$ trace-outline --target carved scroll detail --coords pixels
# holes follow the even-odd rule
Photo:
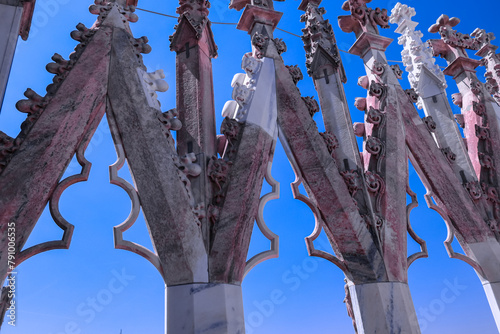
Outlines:
[[[418,206],[418,202],[416,193],[411,190],[409,183],[409,178],[408,180],[407,189],[407,193],[411,199],[411,203],[408,204],[406,209],[407,217],[407,230],[412,239],[419,244],[421,251],[410,255],[407,259],[407,267],[409,268],[412,263],[418,259],[423,258],[428,258],[428,252],[426,242],[416,234],[411,224],[410,217],[411,212],[414,208]]]
[[[348,278],[352,281],[352,277],[345,263],[339,258],[327,252],[315,248],[314,241],[320,236],[323,224],[319,210],[314,202],[308,197],[300,193],[300,186],[304,180],[297,163],[285,138],[281,135],[282,131],[280,129],[280,135],[279,137],[288,158],[294,171],[296,177],[294,182],[291,185],[294,198],[303,202],[310,208],[315,218],[315,228],[312,234],[304,239],[310,256],[319,257],[331,262],[341,269]]]
[[[141,256],[150,262],[157,269],[164,279],[166,279],[165,270],[157,254],[151,251],[145,247],[136,243],[123,239],[123,233],[132,227],[136,221],[140,213],[140,204],[139,195],[133,185],[132,185],[122,178],[118,176],[118,172],[124,165],[126,160],[126,156],[124,151],[120,134],[119,134],[115,120],[113,116],[108,114],[108,122],[117,153],[117,161],[109,167],[110,175],[110,183],[118,186],[127,192],[127,194],[131,200],[132,207],[129,215],[123,223],[113,228],[115,248],[129,251]]]
[[[264,209],[268,202],[272,200],[280,198],[280,183],[272,177],[272,157],[268,162],[265,179],[272,188],[271,192],[266,194],[260,198],[259,203],[258,212],[256,218],[256,222],[259,229],[266,238],[270,241],[271,245],[269,250],[257,254],[247,261],[245,266],[243,278],[257,265],[267,260],[279,257],[279,236],[270,229],[266,223],[263,215]],[[271,151],[274,152],[277,141],[275,140]]]

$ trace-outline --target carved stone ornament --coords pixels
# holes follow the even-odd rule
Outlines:
[[[320,134],[324,141],[327,147],[328,151],[331,155],[334,159],[335,157],[335,150],[338,148],[339,144],[338,140],[334,134],[328,131],[321,133]]]
[[[260,61],[254,58],[251,53],[248,53],[243,56],[242,61],[242,69],[245,70],[245,71],[248,76],[252,78],[257,72],[259,72],[262,66],[262,61]]]
[[[460,23],[460,19],[454,17],[450,19],[447,15],[443,14],[437,19],[436,23],[429,28],[429,32],[434,33],[439,33],[444,42],[449,45],[455,48],[461,48],[474,50],[478,50],[480,47],[479,40],[473,38],[469,35],[460,33],[452,29]]]
[[[226,137],[227,141],[230,145],[233,145],[240,131],[241,126],[240,125],[235,119],[228,118],[226,117],[223,121],[221,125],[221,133]]]
[[[293,82],[297,85],[298,82],[302,80],[303,80],[303,75],[300,69],[297,65],[289,66],[288,65],[286,66],[289,71],[291,76],[292,76]]]
[[[455,114],[454,116],[456,121],[461,128],[465,128],[465,120],[464,115],[460,114]]]
[[[283,53],[287,51],[287,47],[283,39],[279,38],[274,38],[273,41],[279,54],[281,55]]]
[[[433,116],[428,116],[423,118],[422,119],[422,120],[426,125],[428,129],[431,133],[435,132],[437,126],[435,122],[432,117]]]
[[[464,107],[463,106],[463,98],[461,93],[456,93],[452,94],[452,100],[453,104],[457,105],[460,108]]]
[[[401,3],[397,3],[395,7],[392,9],[390,21],[399,25],[397,32],[403,35],[398,38],[398,43],[403,46],[402,57],[403,63],[408,74],[408,78],[412,88],[417,90],[419,83],[422,78],[422,72],[424,67],[434,75],[439,81],[441,87],[446,88],[447,86],[445,77],[439,66],[435,64],[435,59],[431,50],[422,40],[423,35],[421,31],[416,31],[415,28],[419,23],[412,21],[412,17],[416,15],[415,9]],[[418,108],[422,107],[419,103]]]
[[[473,101],[472,108],[474,112],[475,113],[479,116],[484,116],[486,112],[486,108],[484,104],[480,102]]]
[[[372,65],[371,71],[373,75],[382,76],[384,73],[386,64],[382,63],[383,62],[374,61]]]
[[[254,90],[246,85],[238,83],[236,83],[235,88],[234,86],[232,98],[238,103],[241,108],[242,108],[246,107],[244,106],[249,103],[253,96]]]
[[[210,4],[210,2],[206,0],[179,0],[179,6],[176,11],[177,14],[179,14],[178,22],[180,22],[185,18],[189,23],[196,33],[196,38],[200,38],[202,34],[205,27],[209,21],[208,19]],[[169,38],[171,43],[173,42],[176,34],[181,33],[178,29],[178,24],[173,28],[177,31]]]
[[[411,88],[406,90],[405,91],[409,99],[412,103],[417,103],[419,99],[419,96],[415,89]]]
[[[18,148],[20,143],[13,138],[0,131],[0,174],[2,173],[4,169],[7,165],[11,158],[13,154]]]
[[[367,152],[375,156],[379,156],[382,152],[383,154],[384,145],[381,140],[377,138],[372,136],[368,136],[365,143],[365,148]]]
[[[363,182],[358,171],[356,170],[349,170],[341,172],[341,174],[347,186],[351,196],[354,196],[358,190],[362,189],[362,182]]]
[[[166,92],[169,88],[168,83],[164,80],[165,75],[162,69],[157,70],[154,72],[149,73],[138,67],[137,71],[142,83],[144,91],[148,101],[149,106],[155,108],[159,110],[161,106],[158,100],[157,92]]]
[[[440,149],[445,156],[449,162],[450,163],[452,164],[453,163],[456,161],[456,154],[452,152],[452,150],[448,147]]]
[[[230,167],[232,163],[222,159],[219,159],[215,156],[210,159],[208,166],[208,176],[212,182],[216,185],[219,191],[222,190],[222,186],[226,183],[229,172]]]
[[[385,104],[387,96],[387,87],[383,83],[379,83],[372,80],[372,81],[369,88],[369,95],[372,96],[376,97],[379,101],[379,107],[381,110],[385,109]]]
[[[175,165],[178,169],[178,175],[181,181],[184,185],[189,201],[191,208],[195,208],[195,202],[191,187],[191,183],[188,176],[192,177],[196,177],[200,175],[202,170],[201,166],[195,164],[196,160],[196,156],[195,153],[189,153],[182,157],[175,155],[172,156]]]
[[[314,64],[315,61],[329,64],[333,69],[337,69],[341,65],[341,60],[338,48],[336,43],[332,26],[329,21],[324,19],[323,16],[327,11],[322,7],[318,7],[318,4],[310,2],[307,7],[306,12],[301,17],[301,21],[306,24],[304,29],[302,29],[303,34],[302,39],[306,53],[306,66],[308,70],[308,74],[312,76],[314,68],[326,64]],[[322,59],[318,57],[320,53],[324,53],[327,57]]]
[[[491,94],[500,106],[500,55],[495,52],[499,48],[490,43],[495,39],[494,33],[486,33],[485,30],[477,28],[471,35],[476,38],[481,46],[480,50],[475,54],[484,58],[481,61],[481,65],[486,68],[485,74],[486,82],[485,87],[489,94]]]
[[[86,42],[94,35],[95,31],[94,29],[88,29],[83,23],[79,23],[76,27],[77,30],[72,31],[70,34],[71,38],[79,42]]]
[[[180,130],[182,128],[182,124],[180,120],[177,118],[178,116],[177,108],[176,110],[175,108],[168,111],[162,113],[159,117],[160,122],[164,125],[165,129],[169,131],[171,130],[176,131]]]
[[[479,139],[483,140],[487,140],[490,139],[490,133],[489,129],[484,127],[480,127],[479,125],[475,124],[475,129],[476,135]]]
[[[401,68],[400,68],[398,64],[395,64],[390,66],[393,72],[398,80],[401,80],[403,77],[402,78],[403,72]]]
[[[488,169],[495,169],[494,164],[493,158],[490,155],[482,153],[479,153],[479,160],[481,167]]]
[[[99,15],[96,25],[100,25],[108,15],[114,5],[116,7],[123,18],[124,22],[128,21],[133,23],[138,21],[139,17],[135,13],[136,7],[131,5],[123,7],[119,5],[119,4],[115,2],[111,2],[104,0],[95,0],[95,4],[90,6],[89,9],[90,13],[97,15]]]
[[[380,125],[383,119],[384,115],[381,111],[372,107],[371,106],[368,112],[367,111],[366,120],[367,122],[372,124],[375,125]]]
[[[367,190],[376,198],[375,209],[379,212],[381,209],[381,201],[382,197],[381,195],[385,193],[385,182],[383,178],[378,174],[370,171],[365,171],[365,179]],[[383,220],[379,216],[376,223],[376,227],[379,228],[382,226]]]
[[[361,111],[366,111],[367,105],[367,99],[364,97],[357,97],[359,98],[355,98],[355,102],[354,104],[357,109]]]
[[[256,51],[255,53],[256,57],[260,59],[264,57],[269,41],[269,37],[262,34],[258,32],[256,32],[252,37],[251,41],[253,46],[254,46]]]
[[[480,182],[474,181],[464,184],[465,189],[468,191],[468,192],[470,196],[473,200],[479,200],[482,196],[482,188],[479,183]]]
[[[358,35],[361,31],[368,32],[378,33],[377,25],[384,29],[389,27],[389,16],[387,15],[388,11],[385,9],[376,8],[374,9],[367,7],[367,3],[371,2],[371,0],[346,0],[341,9],[352,12],[350,16],[343,16],[339,17],[339,24],[341,29],[345,32],[349,33],[354,31]]]
[[[486,194],[487,198],[487,200],[491,202],[496,204],[500,202],[499,196],[496,187],[491,186],[485,183],[481,183],[481,187],[484,194]]]
[[[139,38],[134,38],[132,43],[136,51],[136,54],[147,54],[151,52],[152,50],[151,46],[148,44],[149,40],[146,36],[143,36]]]
[[[305,103],[312,118],[319,110],[320,110],[319,105],[315,98],[312,96],[310,97],[302,97],[302,99]]]
[[[365,179],[368,191],[374,194],[383,193],[385,190],[385,183],[382,177],[378,174],[370,171],[366,171],[365,174]]]

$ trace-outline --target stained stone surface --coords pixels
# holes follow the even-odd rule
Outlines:
[[[349,288],[353,302],[353,308],[357,326],[358,334],[387,333],[395,333],[416,334],[420,333],[418,322],[411,295],[408,285],[406,283],[394,282],[384,282],[380,283],[373,283],[354,285],[350,285]]]
[[[0,54],[0,109],[1,107],[6,87],[18,38],[22,12],[23,11],[22,7],[7,5],[0,3],[0,50],[2,50]]]
[[[210,284],[190,284],[168,287],[166,292],[167,298],[167,332],[175,334],[219,334],[223,333],[232,334],[245,334],[245,329],[243,308],[242,291],[241,286],[229,284]]]

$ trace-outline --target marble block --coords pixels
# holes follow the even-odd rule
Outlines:
[[[350,285],[349,288],[352,300],[353,308],[359,334],[387,333],[418,334],[420,331],[408,284],[397,282],[383,282],[379,283],[373,283]]]
[[[167,287],[167,333],[178,334],[217,334],[222,333],[241,334],[245,334],[242,293],[241,286],[228,284],[199,283]]]

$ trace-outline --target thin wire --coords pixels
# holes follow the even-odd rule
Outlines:
[[[174,16],[166,14],[153,11],[140,8],[136,8],[136,10],[138,10],[154,14],[163,16],[171,18],[175,18],[178,19],[178,17],[176,16]]]
[[[285,30],[278,27],[276,29],[289,34],[293,36],[301,38],[302,36],[295,34],[291,32]]]
[[[150,13],[167,17],[172,18],[178,19],[178,16],[175,16],[157,12],[140,8],[136,8],[136,10],[138,10]],[[296,37],[301,38],[302,36],[296,34],[283,29],[282,29],[278,27],[276,29]],[[212,24],[221,25],[237,25],[237,23],[219,22],[211,22]],[[403,63],[403,61],[391,60],[387,60],[388,62],[399,63]],[[347,54],[352,55],[347,51],[340,49],[338,50]]]

